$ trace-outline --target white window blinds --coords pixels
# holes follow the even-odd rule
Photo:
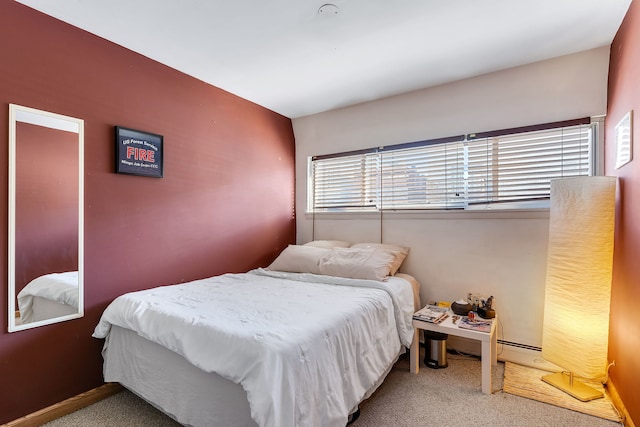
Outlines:
[[[366,154],[348,155],[313,161],[312,166],[312,202],[311,206],[317,210],[345,209],[350,210],[376,210],[378,202],[377,197],[377,191],[378,159],[375,153]]]
[[[526,200],[550,197],[550,179],[591,174],[592,154],[592,125],[575,125],[566,127],[547,129],[521,133],[492,136],[468,141],[468,178],[467,182],[468,188],[467,203],[503,202],[517,200]]]
[[[378,198],[379,202],[378,207],[382,209],[443,209],[457,207],[464,207],[464,144],[462,138],[458,141],[399,150],[392,150],[380,152],[380,171],[379,176],[380,182]]]
[[[551,178],[593,174],[594,129],[587,118],[573,121],[462,136],[384,147],[356,152],[314,157],[310,159],[309,190],[308,206],[310,211],[412,209],[462,209],[474,204],[529,200],[549,197]]]

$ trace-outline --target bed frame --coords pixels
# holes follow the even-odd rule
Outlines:
[[[33,322],[75,314],[78,312],[78,308],[70,305],[54,301],[38,296],[34,296],[32,304],[33,319],[30,321]]]
[[[256,422],[252,419],[246,393],[241,386],[214,373],[204,372],[190,363],[180,355],[139,336],[134,332],[113,325],[103,352],[105,382],[117,382],[175,420],[186,426],[257,427]],[[366,394],[364,400],[370,396],[382,383],[401,354],[405,352],[405,347],[398,349],[397,355],[379,380]],[[352,409],[351,413],[357,412],[357,407]]]

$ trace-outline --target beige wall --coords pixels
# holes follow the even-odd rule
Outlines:
[[[297,240],[302,243],[315,238],[337,238],[355,241],[381,241],[386,242],[411,246],[411,252],[402,270],[415,276],[422,284],[422,300],[455,300],[466,296],[469,291],[495,296],[503,327],[500,339],[540,347],[548,225],[548,211],[501,212],[497,211],[463,212],[385,213],[381,224],[379,214],[347,215],[306,215],[307,156],[476,132],[606,114],[609,47],[596,49],[351,107],[293,120],[296,140]]]

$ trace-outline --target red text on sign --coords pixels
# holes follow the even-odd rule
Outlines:
[[[152,150],[143,149],[129,146],[127,149],[127,159],[132,159],[142,161],[155,162],[154,151]]]

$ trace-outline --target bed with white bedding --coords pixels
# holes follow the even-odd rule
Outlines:
[[[282,262],[294,259],[283,254],[267,269],[257,269],[247,273],[222,275],[178,285],[166,286],[127,294],[117,298],[105,311],[93,335],[105,339],[103,352],[105,381],[120,383],[183,424],[198,426],[345,426],[350,413],[379,386],[401,353],[410,346],[413,335],[411,320],[416,305],[417,281],[406,275],[388,276],[398,268],[379,269],[369,278],[371,266],[380,267],[380,259],[391,260],[371,251],[334,249],[319,251],[292,245],[298,267],[290,268]],[[282,271],[287,270],[309,270],[308,266],[300,268],[300,254],[309,262],[309,253],[319,261],[310,263],[312,270],[326,262],[336,264],[335,252],[339,255],[338,264],[350,257],[349,261],[330,273]],[[354,273],[354,254],[360,270]]]
[[[78,271],[69,271],[71,272],[52,273],[40,276],[28,283],[17,295],[18,307],[20,314],[20,319],[23,324],[78,313],[79,292],[78,283]]]

